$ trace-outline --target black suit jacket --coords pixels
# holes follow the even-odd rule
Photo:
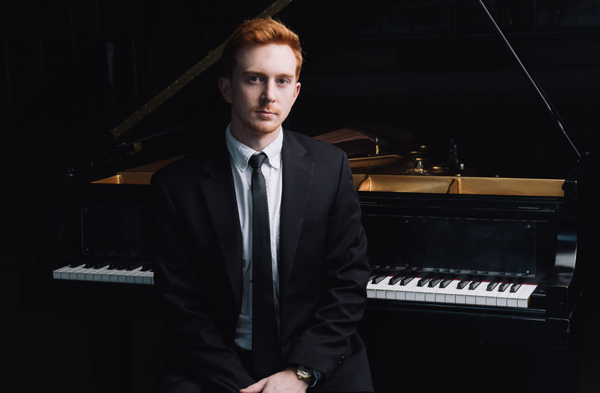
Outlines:
[[[321,371],[324,375],[313,391],[372,391],[371,377],[365,350],[355,328],[363,314],[368,276],[365,235],[360,220],[360,209],[346,155],[335,147],[286,130],[282,147],[283,179],[280,226],[280,307],[282,368],[290,364],[301,364]],[[151,179],[155,196],[152,231],[155,254],[155,282],[165,301],[168,313],[167,322],[172,348],[169,366],[211,386],[211,391],[236,392],[254,382],[243,368],[233,348],[242,295],[242,239],[230,160],[223,134],[222,142],[204,152],[190,155],[158,171]]]

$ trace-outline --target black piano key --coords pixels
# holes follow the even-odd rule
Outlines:
[[[444,279],[440,284],[440,288],[446,288],[449,284],[453,282],[453,279]]]
[[[457,286],[458,289],[464,289],[470,281],[469,279],[462,279]]]
[[[383,275],[375,277],[372,281],[373,284],[377,284],[384,280],[387,277]],[[142,269],[143,271],[145,270],[143,269]]]
[[[134,260],[127,266],[126,270],[130,271],[133,270],[134,270],[144,265],[144,262],[139,260]]]
[[[144,265],[144,267],[142,267],[142,271],[145,272],[152,270],[152,264],[150,262],[146,262]],[[383,276],[384,278],[386,277],[384,276]]]
[[[483,281],[477,280],[473,280],[469,285],[469,290],[475,290],[482,282]]]
[[[404,278],[403,278],[400,283],[401,286],[404,286],[411,282],[415,277],[413,276],[408,276]]]
[[[510,292],[513,293],[517,292],[520,287],[521,287],[521,283],[516,283],[512,285],[510,289]]]
[[[499,281],[494,281],[489,283],[486,290],[489,291],[493,291],[500,283]]]
[[[405,274],[403,273],[399,273],[390,278],[389,283],[389,285],[395,285],[405,277]]]
[[[98,263],[99,259],[97,258],[88,258],[86,263],[85,268],[94,268],[97,263]],[[102,259],[104,258],[99,258]]]
[[[110,264],[109,269],[114,270],[124,270],[129,265],[130,261],[131,260],[120,258],[118,259],[113,259],[113,262]]]
[[[120,264],[117,268],[117,270],[134,270],[130,268],[133,265],[138,261],[134,259],[125,259],[122,264]]]
[[[439,283],[443,281],[443,278],[434,278],[436,279],[432,279],[429,283],[428,286],[432,288],[439,284]]]
[[[153,267],[151,262],[150,261],[146,261],[143,267],[142,266],[142,271],[153,271]]]
[[[107,266],[111,264],[112,260],[107,258],[103,259],[101,259],[96,261],[93,267],[95,269],[99,269]]]
[[[505,291],[511,284],[510,282],[503,282],[500,286],[498,290],[501,293]]]
[[[84,259],[78,259],[74,261],[70,264],[71,269],[82,265],[86,263]]]

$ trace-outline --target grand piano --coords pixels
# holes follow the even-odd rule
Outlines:
[[[315,16],[301,1],[291,3],[277,15],[306,39],[307,64],[302,76],[302,94],[285,126],[340,146],[348,154],[369,243],[371,278],[367,287],[368,303],[361,331],[369,347],[376,384],[383,392],[393,387],[402,361],[389,353],[400,353],[414,341],[434,340],[435,345],[497,345],[570,350],[576,346],[595,265],[598,208],[597,163],[570,132],[541,88],[516,56],[498,25],[507,14],[480,2],[444,2],[386,1],[379,8],[360,6],[359,13],[342,12],[344,17],[332,21],[326,16],[340,10],[334,3]],[[191,110],[194,105],[203,105],[202,116],[177,115],[179,123],[168,125],[174,117],[152,113],[125,133],[116,128],[117,143],[105,151],[54,170],[48,228],[38,249],[20,258],[22,300],[28,308],[93,315],[121,321],[158,315],[146,229],[149,181],[155,171],[185,155],[194,144],[209,143],[217,136],[201,130],[225,128],[229,114],[219,102],[216,89],[195,98],[200,90],[211,89],[217,72],[210,68],[172,105],[154,111]],[[317,23],[329,23],[344,33],[325,37],[313,32]],[[519,47],[525,48],[532,43],[516,35]],[[408,68],[417,65],[419,73]]]

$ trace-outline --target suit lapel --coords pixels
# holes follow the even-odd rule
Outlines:
[[[241,308],[242,288],[242,238],[232,173],[229,154],[224,143],[207,157],[202,167],[206,176],[201,179],[200,184],[217,237],[231,288],[234,295],[237,307]]]
[[[314,172],[314,163],[306,160],[304,156],[307,152],[290,132],[284,132],[284,138],[282,151],[283,169],[283,183],[280,224],[280,258],[279,263],[280,289],[281,297],[284,293],[290,276],[303,223],[304,212],[308,195],[309,187]]]
[[[237,306],[241,308],[242,288],[242,237],[229,155],[224,142],[211,154],[207,156],[202,166],[202,170],[205,176],[200,177],[200,184],[218,240],[230,284]],[[290,132],[284,132],[284,140],[282,149],[283,171],[283,183],[280,224],[280,258],[279,262],[280,286],[280,293],[283,295],[290,276],[303,223],[304,212],[310,183],[312,179],[315,164],[305,159],[306,150]]]

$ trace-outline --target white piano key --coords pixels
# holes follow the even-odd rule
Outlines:
[[[498,294],[496,297],[496,306],[499,307],[508,307],[508,303],[507,301],[508,297],[510,294],[510,285],[506,287],[506,289],[502,292],[500,292],[500,288],[498,286]]]
[[[53,279],[64,279],[61,275],[62,272],[68,270],[66,269],[71,269],[70,265],[68,265],[61,268],[53,270]],[[68,278],[68,275],[67,276]]]
[[[517,308],[518,306],[518,299],[525,289],[526,285],[522,284],[518,289],[516,292],[510,292],[510,289],[507,289],[508,292],[509,290],[509,294],[507,298],[507,306],[510,307]]]
[[[140,267],[136,269],[130,272],[131,273],[126,276],[126,282],[129,284],[135,284],[135,276],[140,275],[138,274],[142,273],[142,267]]]
[[[490,283],[489,281],[484,281],[479,285],[484,287],[476,294],[475,299],[476,303],[475,304],[484,306],[486,305],[487,297],[490,296],[493,291],[489,291],[487,290],[488,286]]]
[[[376,284],[373,283],[373,280],[369,280],[368,284],[367,285],[367,297],[370,298],[376,298],[378,297],[377,293],[377,289],[383,286],[388,284],[384,283],[387,279],[385,276],[382,280],[377,280]],[[378,279],[380,278],[379,276]]]
[[[104,282],[116,282],[117,279],[116,276],[119,272],[119,271],[115,269],[111,269],[107,268],[101,275],[101,281]],[[112,278],[111,280],[111,276],[114,276],[113,280]]]
[[[145,272],[141,271],[134,275],[134,284],[143,284]]]
[[[149,271],[143,272],[142,276],[143,278],[142,283],[146,285],[152,285],[153,283],[153,271]],[[383,298],[385,298],[385,291],[383,291]],[[390,280],[385,279],[387,280],[382,280],[386,282]],[[377,293],[379,296],[379,289]]]
[[[84,264],[82,264],[75,267],[72,267],[70,266],[62,270],[60,275],[61,279],[68,280],[69,280],[69,273],[86,265]]]
[[[455,299],[455,303],[460,304],[466,304],[466,297],[467,293],[469,290],[469,285],[470,285],[472,281],[470,281],[462,288],[456,288],[456,291],[454,295]]]
[[[119,276],[120,276],[126,272],[126,270],[120,269],[114,269],[114,273],[113,271],[109,276],[109,282],[115,283],[119,282]]]
[[[415,295],[417,301],[431,302],[435,302],[435,295],[436,293],[439,289],[439,283],[434,287],[430,287],[429,286],[430,281],[420,288],[419,286]]]
[[[399,281],[394,284],[389,284],[391,278],[389,278],[385,280],[388,284],[385,288],[385,298],[391,300],[396,300],[396,293],[400,286],[400,281]]]
[[[522,293],[517,297],[517,307],[520,308],[528,308],[529,304],[529,300],[531,295],[535,290],[537,286],[538,285],[530,284],[523,284],[524,289]]]
[[[499,290],[501,284],[498,284],[493,290],[489,291],[488,292],[486,287],[485,298],[485,305],[494,307],[497,306],[497,298],[500,293]]]
[[[435,302],[440,303],[455,303],[455,297],[457,290],[457,286],[460,281],[459,279],[454,280],[444,288],[440,288],[435,295]]]
[[[68,275],[68,279],[71,280],[77,280],[77,273],[85,269],[85,264],[84,264],[77,267],[70,270],[69,269]]]
[[[128,278],[132,276],[134,274],[140,271],[141,271],[142,267],[140,267],[130,270],[124,270],[118,277],[118,282],[121,283],[127,283]]]
[[[389,284],[393,276],[387,276],[383,281],[384,284],[376,289],[377,293],[377,298],[381,298],[391,300],[396,300],[396,292],[399,287],[400,280],[393,284]],[[383,294],[378,293],[383,290]]]
[[[406,300],[406,290],[411,284],[414,285],[415,279],[414,279],[405,285],[401,285],[401,281],[400,281],[395,285],[393,291],[394,289],[395,299],[398,300]]]
[[[88,274],[95,269],[91,268],[85,268],[83,269],[82,269],[77,272],[77,277],[75,278],[79,281],[85,281],[86,279],[86,274]]]
[[[466,286],[465,288],[467,291],[465,295],[465,304],[468,304],[473,305],[477,304],[476,299],[476,297],[478,293],[486,288],[487,284],[486,282],[482,282],[474,289],[470,289],[470,285]]]
[[[376,293],[376,298],[381,299],[385,299],[386,297],[386,290],[389,285],[389,279],[392,277],[385,277],[377,286],[375,289]]]
[[[89,272],[86,276],[86,280],[89,281],[101,282],[102,280],[102,274],[104,274],[107,270],[108,272],[108,266],[104,266],[104,267],[98,269],[94,269],[91,273],[91,280],[90,278],[90,274]]]
[[[405,300],[410,301],[416,301],[416,291],[419,289],[418,284],[419,280],[423,277],[415,277],[414,279],[403,287],[403,291]]]

